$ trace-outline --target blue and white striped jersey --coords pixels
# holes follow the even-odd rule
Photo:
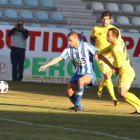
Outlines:
[[[88,43],[84,42],[80,42],[79,46],[75,48],[73,48],[68,45],[66,49],[65,47],[65,49],[60,56],[61,57],[63,57],[61,58],[65,60],[68,56],[69,56],[72,61],[74,65],[76,70],[75,74],[80,75],[89,74],[94,72],[93,57],[93,56],[97,51],[97,49],[95,47]]]

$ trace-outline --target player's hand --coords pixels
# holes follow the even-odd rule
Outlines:
[[[119,73],[119,69],[114,67],[112,70],[113,75],[115,76],[115,72],[117,76]]]
[[[44,70],[46,67],[45,65],[44,65],[40,67],[38,71],[40,72]]]
[[[99,56],[96,52],[94,55],[95,60],[98,61],[99,57]]]
[[[115,73],[116,73],[114,69],[112,69],[112,73],[115,77]]]

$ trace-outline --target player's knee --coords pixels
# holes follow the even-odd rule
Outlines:
[[[125,94],[124,93],[120,93],[120,97],[123,99],[127,99],[125,97]]]
[[[126,99],[126,95],[127,91],[125,88],[120,88],[119,93],[119,94],[122,99]]]
[[[84,86],[84,81],[81,79],[78,80],[78,85],[79,87]]]
[[[122,95],[119,96],[123,99],[124,99],[126,98]]]
[[[70,97],[74,94],[73,93],[67,90],[66,93],[67,96]]]
[[[103,73],[104,75],[105,80],[106,79],[110,79],[111,77],[111,76],[110,72],[105,72],[107,73]]]

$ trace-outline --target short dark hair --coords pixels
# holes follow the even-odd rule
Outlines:
[[[18,19],[17,23],[20,21],[24,24],[24,21],[20,19],[19,21]]]
[[[109,30],[108,28],[108,31],[112,31],[113,35],[115,35],[118,39],[119,33],[118,29],[114,28],[110,28]]]
[[[76,32],[72,31],[66,36],[69,37],[71,36],[79,38],[78,34]]]
[[[109,16],[110,20],[111,19],[111,15],[112,16],[110,12],[108,11],[104,11],[102,14],[101,19],[105,16]]]

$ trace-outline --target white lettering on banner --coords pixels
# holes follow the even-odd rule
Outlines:
[[[24,67],[24,78],[29,80],[34,80],[32,76],[45,77],[56,77],[69,78],[73,75],[74,71],[74,69],[69,61],[69,60],[63,62],[63,61],[58,64],[47,69],[40,73],[38,73],[38,68],[42,65],[48,62],[52,59],[60,55],[63,50],[67,47],[67,35],[70,31],[69,29],[53,28],[41,27],[43,28],[37,27],[24,27],[29,30],[29,37],[27,40],[26,59]],[[10,26],[2,26],[0,33],[0,79],[7,80],[11,80],[11,70],[10,55],[9,57],[10,51],[11,38],[7,35],[9,31],[14,27]],[[139,80],[140,78],[137,78],[138,74],[140,73],[136,70],[140,68],[140,34],[138,33],[128,33],[124,32],[126,33],[122,33],[122,37],[127,44],[128,51],[130,59],[136,73],[136,78],[135,77],[134,84],[132,85],[136,86],[140,85],[140,81]],[[89,42],[91,31],[85,30],[84,29],[84,33],[83,40]],[[97,80],[99,83],[102,77],[102,76],[99,70],[98,66],[96,66],[95,70],[96,69]],[[80,37],[81,30],[73,30],[76,31],[79,35]],[[84,58],[83,61],[84,63]]]

